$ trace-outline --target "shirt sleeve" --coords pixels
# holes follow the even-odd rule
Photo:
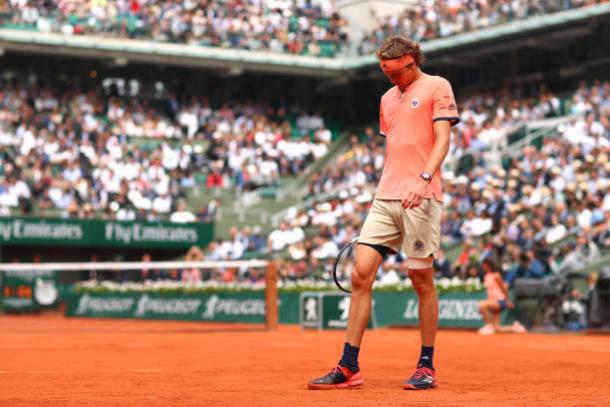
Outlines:
[[[452,127],[460,121],[459,115],[457,107],[451,86],[447,80],[441,79],[434,91],[432,100],[433,106],[433,121],[447,120],[451,123]]]
[[[388,128],[383,112],[383,103],[381,100],[380,105],[379,111],[380,113],[379,132],[382,137],[386,137],[388,132]]]

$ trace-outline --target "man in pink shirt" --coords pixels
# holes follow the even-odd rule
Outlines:
[[[386,253],[406,252],[409,275],[419,298],[419,314],[422,348],[416,371],[403,385],[404,389],[429,389],[437,386],[432,359],[438,319],[438,300],[434,284],[433,257],[440,247],[440,231],[442,211],[441,165],[448,152],[450,140],[450,128],[460,120],[450,83],[444,78],[423,73],[420,68],[424,58],[418,44],[399,35],[386,40],[377,52],[382,71],[394,86],[382,96],[380,107],[380,133],[387,140],[384,168],[373,204],[361,231],[355,256],[356,267],[352,275],[352,290],[346,337],[343,355],[338,365],[325,376],[312,380],[307,387],[311,389],[328,389],[358,387],[364,383],[358,365],[358,356],[362,339],[371,311],[372,287],[376,273]]]

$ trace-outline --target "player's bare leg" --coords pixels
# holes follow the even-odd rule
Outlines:
[[[316,390],[346,388],[358,387],[364,383],[359,370],[357,359],[361,341],[370,318],[372,295],[372,287],[376,273],[382,261],[382,256],[377,250],[369,246],[359,244],[356,249],[355,258],[355,269],[352,273],[352,289],[344,353],[338,365],[325,376],[312,380],[308,385],[309,389]]]
[[[419,299],[419,320],[421,341],[423,346],[434,346],[436,336],[438,320],[438,299],[434,283],[434,274],[433,269],[425,269],[421,270],[409,270],[409,275]]]
[[[355,270],[352,274],[352,290],[346,336],[346,342],[355,347],[359,347],[370,317],[372,298],[372,286],[375,280],[376,273],[382,262],[382,257],[378,251],[369,246],[360,244],[357,247],[355,255]]]
[[[435,376],[435,371],[432,365],[432,357],[436,336],[438,321],[438,299],[434,283],[434,272],[433,268],[409,270],[409,275],[419,299],[419,324],[422,347],[422,351],[416,372],[411,377],[402,387],[409,390],[421,390],[435,388],[437,384]]]

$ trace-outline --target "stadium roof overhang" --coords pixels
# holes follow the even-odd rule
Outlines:
[[[0,47],[2,51],[59,55],[108,61],[124,64],[131,62],[220,70],[235,74],[247,71],[276,73],[317,77],[344,77],[361,70],[369,70],[377,65],[374,56],[322,58],[253,51],[224,49],[136,40],[129,40],[87,36],[76,36],[9,29],[0,29]],[[423,42],[423,49],[432,64],[473,64],[477,57],[522,46],[549,48],[562,46],[558,39],[586,34],[591,28],[581,22],[595,17],[610,14],[610,2],[599,5],[534,17],[489,28],[461,34],[447,38]],[[533,33],[541,33],[533,38]],[[461,55],[455,55],[458,49]]]

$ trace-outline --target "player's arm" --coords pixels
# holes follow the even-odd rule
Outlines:
[[[424,171],[433,175],[438,171],[448,153],[450,145],[451,123],[449,120],[436,120],[433,125],[435,140],[433,148],[428,162]],[[408,209],[416,207],[420,205],[426,193],[429,182],[421,178],[417,180],[417,185],[410,191],[402,202],[402,207]]]
[[[448,81],[441,79],[438,83],[432,95],[433,124],[433,128],[435,139],[434,146],[427,164],[425,170],[429,174],[434,176],[441,166],[449,151],[450,143],[451,127],[459,122],[459,116],[452,89]]]
[[[450,145],[451,123],[449,120],[436,120],[434,124],[435,143],[428,163],[424,171],[432,175],[437,172],[445,159],[448,153]]]
[[[439,170],[449,150],[450,142],[451,126],[459,123],[459,115],[451,87],[448,81],[441,79],[438,83],[432,94],[432,107],[433,119],[434,145],[424,171],[433,177]],[[402,202],[402,207],[407,209],[417,207],[421,202],[426,194],[429,182],[421,178],[413,188],[409,190],[406,197]]]
[[[385,139],[387,135],[388,131],[388,126],[385,120],[384,114],[383,111],[383,97],[380,102],[380,106],[379,110],[380,114],[379,125],[379,135]]]

